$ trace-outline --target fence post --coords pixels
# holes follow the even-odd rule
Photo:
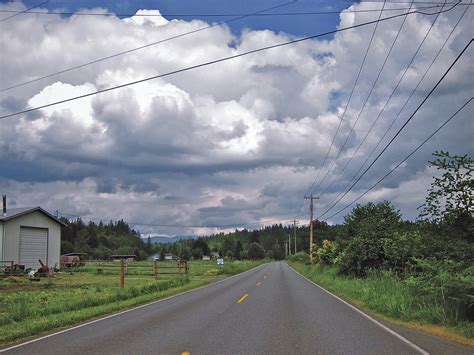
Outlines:
[[[179,274],[183,273],[181,271],[182,264],[180,263],[182,263],[180,259],[178,262],[179,272]]]
[[[120,287],[123,288],[124,288],[125,279],[124,268],[125,265],[123,257],[120,262]]]

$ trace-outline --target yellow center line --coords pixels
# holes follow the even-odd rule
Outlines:
[[[261,285],[261,282],[258,282],[256,285],[257,287]]]
[[[184,352],[182,352],[181,355],[190,355],[190,352],[186,351]]]
[[[249,295],[248,293],[245,294],[235,303],[239,304],[243,302],[244,301],[246,300]]]

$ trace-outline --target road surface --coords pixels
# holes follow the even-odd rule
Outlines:
[[[7,354],[214,354],[418,354],[422,353],[443,354],[473,354],[473,348],[454,343],[432,336],[390,325],[391,330],[326,292],[298,274],[284,263],[274,262],[259,267],[221,282],[96,321],[6,350]]]

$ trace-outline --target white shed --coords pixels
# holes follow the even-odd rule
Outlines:
[[[64,223],[40,207],[24,208],[17,208],[6,210],[4,205],[4,213],[0,215],[0,257],[3,262],[12,261],[16,264],[23,265],[27,268],[38,269],[40,266],[38,259],[52,268],[56,263],[59,268],[60,263],[61,227]]]

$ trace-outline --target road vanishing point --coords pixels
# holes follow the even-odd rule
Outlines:
[[[109,316],[1,350],[7,354],[177,354],[184,355],[207,354],[474,354],[474,348],[392,324],[373,318],[316,285],[296,272],[283,262],[272,262],[207,286]]]

